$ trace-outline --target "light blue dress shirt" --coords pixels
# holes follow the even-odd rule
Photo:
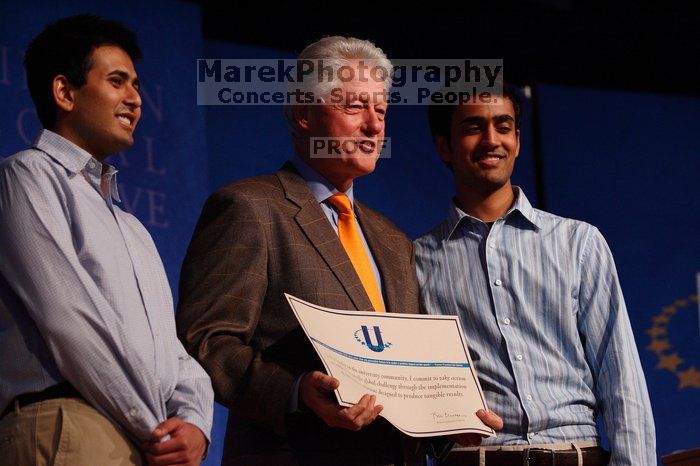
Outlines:
[[[600,232],[589,224],[556,216],[533,208],[521,190],[516,188],[516,199],[512,208],[491,227],[462,211],[453,203],[444,222],[415,242],[422,311],[432,314],[460,315],[468,339],[471,353],[489,408],[504,418],[504,428],[495,438],[484,440],[484,445],[505,444],[542,444],[600,440],[595,418],[601,412],[612,450],[610,466],[636,466],[656,464],[654,423],[645,381],[612,256]]]
[[[210,379],[198,363],[187,354],[176,336],[172,295],[160,257],[148,232],[136,218],[120,209],[113,201],[119,201],[115,169],[92,158],[90,154],[53,132],[44,130],[31,148],[0,162],[0,362],[0,410],[17,395],[41,390],[67,379],[95,407],[119,423],[136,439],[146,439],[158,424],[170,417],[176,416],[196,426],[209,438],[213,413],[213,392]],[[100,186],[101,181],[109,186],[109,195],[103,195]]]

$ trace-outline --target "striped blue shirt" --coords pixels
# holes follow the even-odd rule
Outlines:
[[[160,257],[148,232],[138,220],[112,203],[119,200],[114,168],[96,161],[91,155],[57,134],[44,130],[31,148],[0,162],[0,362],[0,410],[19,394],[39,391],[67,379],[95,407],[119,423],[136,439],[146,439],[159,423],[174,416],[195,425],[209,438],[213,414],[213,392],[210,379],[198,363],[187,354],[176,336],[172,295]],[[101,183],[107,188],[103,195]]]
[[[514,205],[490,227],[479,219],[469,216],[452,203],[446,220],[415,242],[422,310],[427,313],[460,315],[489,408],[504,418],[504,429],[494,438],[485,440],[483,445],[567,443],[577,441],[600,441],[595,417],[601,412],[612,450],[611,466],[644,466],[656,464],[654,423],[645,381],[611,252],[599,231],[589,224],[556,216],[533,208],[518,187]]]

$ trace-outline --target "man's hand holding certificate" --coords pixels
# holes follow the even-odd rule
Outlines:
[[[471,436],[463,434],[476,434],[480,436],[493,436],[495,431],[481,420],[497,426],[500,421],[494,414],[488,412],[469,354],[463,332],[456,316],[427,316],[389,313],[364,313],[323,308],[287,295],[290,305],[324,364],[328,376],[315,372],[306,376],[319,379],[306,385],[322,390],[334,390],[339,404],[348,409],[344,412],[328,413],[329,417],[339,415],[340,422],[348,422],[358,428],[369,423],[379,413],[404,433],[416,437],[450,435],[462,444]],[[482,410],[480,417],[475,413]]]

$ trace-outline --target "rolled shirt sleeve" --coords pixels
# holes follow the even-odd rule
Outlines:
[[[177,417],[199,428],[210,443],[213,414],[214,395],[210,378],[196,360],[187,354],[182,344],[178,342],[179,350],[178,360],[179,364],[179,375],[176,387],[171,397],[167,402],[168,417]]]

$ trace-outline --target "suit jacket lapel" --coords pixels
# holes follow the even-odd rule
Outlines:
[[[372,305],[356,272],[336,234],[304,180],[298,173],[291,163],[287,162],[277,173],[287,199],[299,207],[299,211],[295,216],[295,220],[301,229],[340,282],[358,311],[372,311]]]

